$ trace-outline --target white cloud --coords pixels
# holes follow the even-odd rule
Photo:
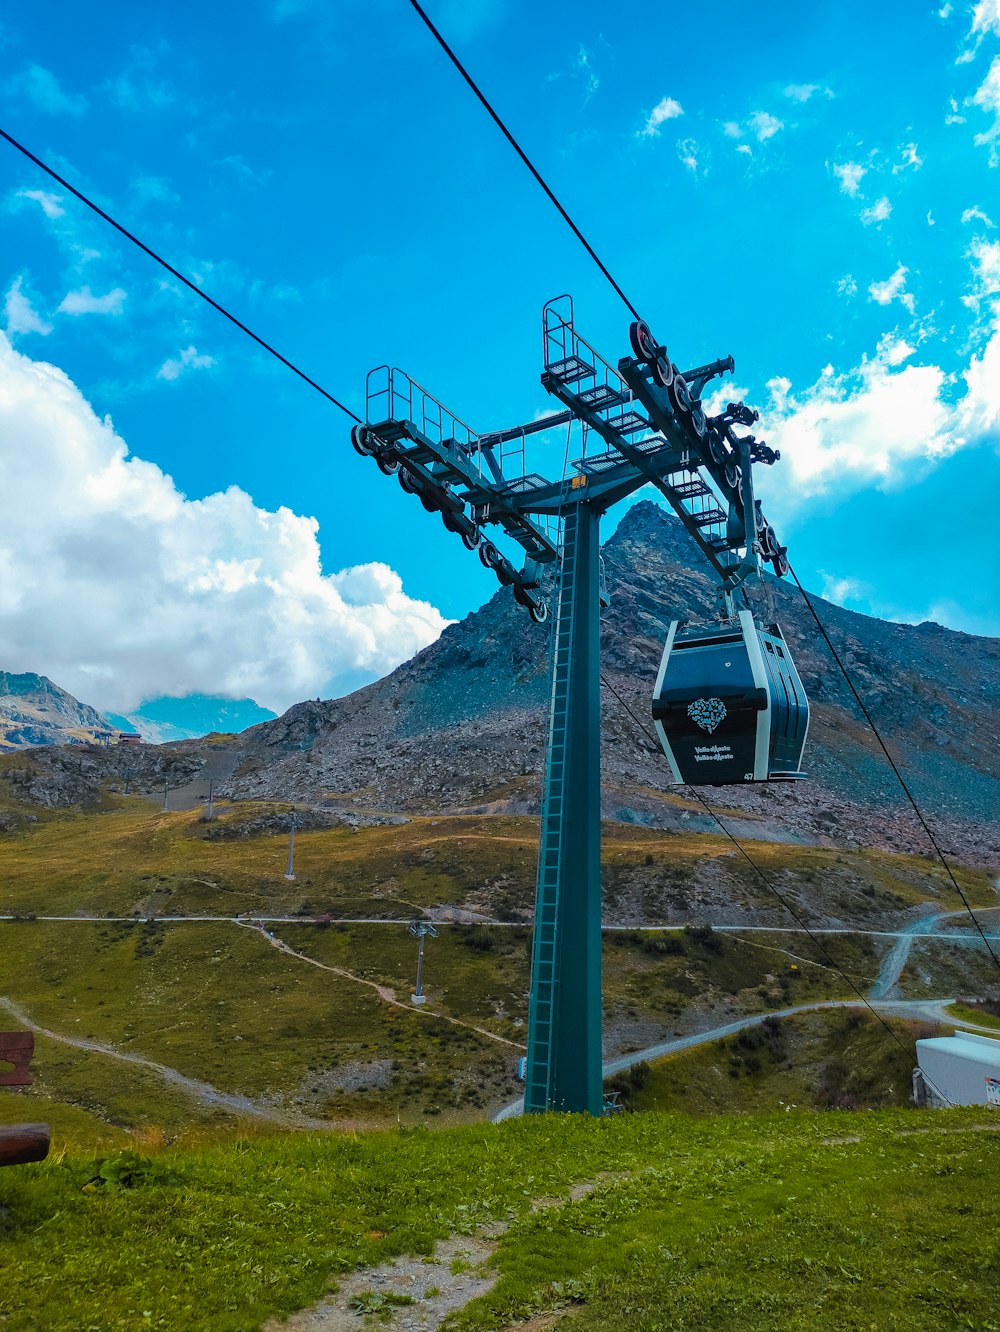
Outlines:
[[[970,32],[975,36],[980,36],[992,33],[993,35],[1000,36],[1000,0],[977,0],[973,13],[973,19]]]
[[[972,260],[973,270],[972,292],[966,303],[974,307],[981,301],[991,299],[1000,293],[1000,241],[989,242],[983,238],[975,238],[970,246],[966,256]]]
[[[764,142],[778,133],[784,126],[783,122],[769,113],[761,111],[755,111],[749,118],[749,126],[759,142]]]
[[[597,92],[600,86],[600,78],[593,66],[591,53],[580,43],[576,65],[578,73],[585,78],[585,87],[587,100]]]
[[[724,134],[728,137],[736,139],[742,137],[742,127],[736,122],[732,121],[728,121],[723,123],[722,129]]]
[[[839,376],[828,366],[817,382],[801,394],[792,394],[787,380],[770,383],[773,407],[766,414],[769,444],[779,448],[792,477],[785,479],[785,487],[801,499],[831,489],[847,489],[888,482],[906,473],[912,460],[943,457],[959,446],[949,432],[950,414],[940,396],[946,375],[936,366],[907,366],[899,371],[878,357],[864,362],[857,370]]]
[[[864,225],[879,225],[891,216],[892,206],[887,196],[881,196],[871,207],[862,210],[860,217]]]
[[[684,114],[682,106],[673,98],[665,96],[653,109],[649,114],[644,126],[638,133],[638,137],[650,137],[659,135],[661,125],[668,120],[679,117]]]
[[[855,161],[841,164],[833,164],[832,171],[839,181],[841,191],[853,198],[857,195],[861,180],[866,173],[868,169]]]
[[[64,212],[59,196],[43,190],[25,190],[18,191],[17,197],[31,200],[37,203],[42,209],[46,217],[53,219],[63,216]]]
[[[5,307],[6,329],[8,336],[29,333],[36,333],[44,336],[52,332],[52,325],[48,323],[35,311],[30,298],[23,289],[23,279],[20,275],[12,283],[5,296]]]
[[[870,298],[881,305],[888,305],[894,300],[898,300],[913,315],[916,302],[913,294],[906,291],[906,277],[910,269],[900,264],[892,275],[883,282],[874,282],[869,287]]]
[[[962,124],[966,123],[966,118],[960,114],[956,98],[950,98],[950,113],[945,117],[945,125]]]
[[[8,92],[18,97],[27,99],[36,109],[49,114],[60,114],[81,115],[88,105],[84,97],[65,92],[52,72],[39,65],[33,64],[8,80],[6,85]]]
[[[996,434],[1000,427],[1000,315],[994,325],[993,334],[980,354],[972,356],[968,369],[964,373],[967,390],[957,409],[957,428],[962,434],[974,439]]]
[[[316,521],[284,509],[265,511],[239,488],[188,501],[158,467],[130,455],[108,420],[101,422],[70,379],[56,367],[20,355],[0,334],[0,434],[6,445],[0,456],[0,493],[4,494],[5,518],[0,534],[0,638],[5,669],[42,671],[87,702],[124,713],[147,697],[196,692],[249,696],[278,711],[303,698],[336,692],[339,679],[356,680],[358,672],[383,674],[438,637],[446,622],[432,605],[409,598],[393,569],[376,563],[324,576]]]
[[[186,369],[198,369],[209,368],[214,365],[214,358],[210,355],[198,353],[197,349],[192,345],[182,350],[176,358],[170,358],[163,363],[157,373],[158,378],[169,381],[175,381]]]
[[[693,173],[697,174],[700,168],[700,149],[698,144],[694,139],[689,138],[677,141],[677,150],[678,156],[683,165]]]
[[[931,210],[928,210],[926,216],[926,222],[929,227],[935,226],[936,222],[934,218]]]
[[[121,288],[115,288],[102,296],[95,296],[88,285],[78,290],[69,292],[63,299],[58,308],[59,312],[75,316],[87,314],[108,314],[117,315],[121,313],[127,293]]]
[[[993,228],[994,224],[990,218],[978,206],[965,209],[961,215],[961,222],[964,224],[974,221],[981,221],[986,227]]]
[[[972,103],[988,114],[993,116],[993,124],[986,130],[975,135],[974,141],[977,145],[990,147],[990,166],[996,166],[1000,160],[997,147],[1000,140],[1000,56],[994,58],[986,77],[971,99]]]
[[[819,85],[813,84],[788,84],[783,91],[785,96],[791,100],[802,103],[809,101],[815,93],[819,91]]]
[[[858,285],[853,275],[848,274],[837,281],[837,291],[839,295],[846,296],[852,296],[856,294],[858,290]]]
[[[839,577],[829,574],[823,570],[819,570],[823,581],[821,595],[827,600],[842,606],[848,601],[856,601],[865,597],[867,592],[866,586],[859,580],[849,577]]]
[[[923,165],[924,159],[918,155],[916,144],[910,143],[901,148],[901,161],[892,167],[892,174],[897,175],[909,168],[918,169]]]
[[[916,349],[895,333],[887,333],[879,339],[876,351],[876,358],[888,365],[894,367],[899,365],[913,355]]]
[[[938,461],[966,447],[995,437],[1000,426],[1000,310],[986,343],[957,377],[934,364],[913,364],[916,350],[896,332],[881,337],[874,357],[864,357],[859,367],[839,375],[828,365],[813,384],[797,394],[787,378],[777,377],[769,383],[771,406],[763,413],[770,445],[779,448],[790,472],[775,495],[778,508],[832,490],[847,492],[874,484],[880,487],[910,484]],[[964,381],[964,390],[955,401],[953,385]]]

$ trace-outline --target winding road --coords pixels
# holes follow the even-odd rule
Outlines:
[[[784,1018],[807,1012],[829,1009],[863,1009],[867,1007],[862,1000],[829,1000],[751,1015],[719,1026],[660,1043],[605,1061],[602,1067],[605,1078],[626,1070],[639,1063],[655,1060],[724,1038],[760,1024],[770,1018]],[[911,1020],[916,1019],[939,1025],[961,1028],[997,1037],[997,1028],[967,1022],[948,1013],[948,1007],[956,1000],[945,999],[873,1001],[870,1005],[877,1013]],[[492,1123],[523,1115],[523,1097],[509,1103],[492,1116]]]

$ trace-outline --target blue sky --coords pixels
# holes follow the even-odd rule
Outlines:
[[[1000,2],[813,6],[650,6],[626,21],[607,5],[439,0],[428,9],[680,366],[732,352],[737,387],[762,411],[762,432],[784,459],[759,482],[803,582],[858,610],[1000,635],[993,514],[1000,481]],[[0,668],[42,670],[99,706],[129,708],[143,696],[190,691],[248,693],[270,707],[342,690],[385,670],[493,592],[493,578],[412,499],[349,448],[348,421],[3,144],[0,148],[0,297],[9,341],[0,366],[0,453],[6,505],[20,517],[0,540]],[[0,122],[362,415],[366,371],[386,361],[403,367],[480,431],[532,418],[548,405],[540,386],[540,306],[552,294],[573,292],[579,326],[612,362],[627,351],[628,314],[403,0],[262,0],[239,8],[186,4],[9,4],[0,18]]]

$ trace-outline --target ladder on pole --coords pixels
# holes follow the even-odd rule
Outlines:
[[[551,1099],[559,960],[557,956],[559,904],[564,858],[566,767],[572,670],[572,631],[576,581],[576,542],[579,513],[578,505],[570,504],[565,511],[557,604],[552,653],[552,675],[545,788],[542,809],[535,909],[525,1095],[525,1108],[530,1111],[545,1111]]]

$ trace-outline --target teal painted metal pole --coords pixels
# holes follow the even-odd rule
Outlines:
[[[601,886],[600,847],[600,692],[599,511],[580,498],[565,510],[563,553],[553,651],[548,754],[542,814],[534,932],[525,1098],[528,1113],[548,1110],[602,1113]]]

